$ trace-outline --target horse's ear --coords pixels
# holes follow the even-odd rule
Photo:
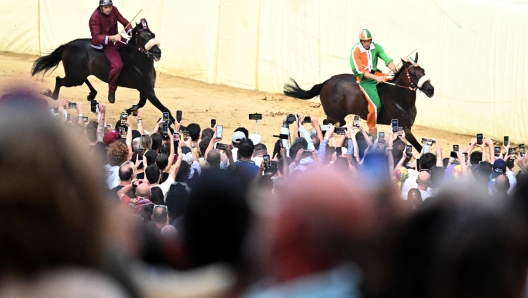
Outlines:
[[[418,63],[418,52],[416,52],[414,62],[417,63]]]
[[[400,58],[403,64],[403,65],[407,65],[408,63],[408,62],[404,60],[401,58]]]

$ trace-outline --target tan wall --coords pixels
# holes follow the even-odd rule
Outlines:
[[[148,2],[136,0],[115,0],[115,4],[126,18],[132,18],[141,7],[143,11],[137,19],[145,17],[161,42],[163,56],[156,69],[170,74],[187,77],[207,82],[280,93],[285,82],[293,76],[305,90],[337,73],[350,73],[349,53],[360,29],[366,27],[373,33],[374,40],[382,44],[388,54],[397,61],[416,47],[420,55],[419,63],[431,78],[437,92],[432,99],[418,94],[418,124],[469,134],[481,132],[490,137],[501,138],[503,134],[509,134],[513,143],[528,140],[524,115],[528,115],[526,78],[528,47],[528,5],[515,0],[502,1],[450,0],[443,1],[421,0],[386,1],[382,0],[363,1],[349,0],[152,0]],[[4,1],[0,4],[4,17],[4,29],[0,33],[0,50],[34,54],[45,54],[62,44],[76,38],[89,37],[88,18],[97,6],[97,1],[22,0],[17,2]]]

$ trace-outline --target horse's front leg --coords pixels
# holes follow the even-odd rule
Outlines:
[[[422,148],[421,144],[417,141],[415,137],[411,131],[411,127],[406,127],[408,126],[404,127],[405,134],[405,138],[409,141],[418,152],[421,152]]]
[[[175,123],[175,120],[170,110],[165,107],[156,96],[154,91],[153,89],[148,92],[144,92],[146,93],[141,92],[141,94],[145,94],[145,98],[149,100],[154,106],[162,112],[168,112],[169,114],[170,119],[172,123]],[[140,94],[140,102],[138,106],[140,107],[144,106],[144,105],[146,101]]]

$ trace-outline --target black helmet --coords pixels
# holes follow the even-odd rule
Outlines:
[[[113,4],[112,0],[99,0],[99,4],[100,8],[102,6],[114,5]]]

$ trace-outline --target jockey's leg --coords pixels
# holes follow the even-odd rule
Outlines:
[[[368,109],[367,124],[369,128],[369,134],[376,136],[377,132],[376,125],[378,116],[381,109],[381,101],[377,92],[377,81],[368,79],[363,79],[359,85],[360,89],[364,94],[367,100],[368,105]]]
[[[118,79],[123,67],[123,64],[118,50],[120,43],[115,44],[117,45],[108,45],[103,48],[103,50],[110,62],[110,70],[108,82],[109,88],[109,100],[112,104],[115,99],[115,94],[117,87],[117,83]]]

